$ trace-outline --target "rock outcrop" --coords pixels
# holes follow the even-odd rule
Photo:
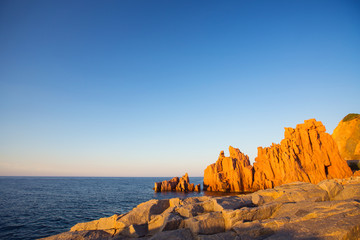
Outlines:
[[[316,183],[326,179],[341,178],[350,177],[352,173],[346,162],[341,158],[336,144],[330,134],[326,133],[325,127],[321,122],[314,119],[305,120],[304,124],[298,124],[295,129],[291,128],[285,128],[285,137],[280,144],[274,144],[270,147],[264,148],[258,148],[258,154],[254,164],[254,181],[253,188],[254,190],[274,187],[286,183],[297,181]]]
[[[237,149],[229,147],[230,157],[226,157],[221,153],[217,162],[207,167],[204,172],[204,189],[211,191],[228,191],[232,192],[253,191],[261,189],[272,188],[287,183],[298,181],[313,183],[317,183],[325,179],[342,178],[348,177],[352,175],[352,171],[341,157],[336,144],[330,135],[324,131],[326,130],[322,123],[313,119],[305,120],[304,124],[299,124],[295,128],[285,128],[285,137],[280,144],[274,144],[270,147],[263,148],[259,147],[257,156],[253,167],[251,166],[247,156],[242,153]]]
[[[76,239],[158,239],[187,239],[238,239],[330,239],[358,239],[360,235],[360,177],[352,177],[348,179],[340,179],[325,180],[317,184],[298,182],[291,183],[245,195],[214,197],[204,196],[181,199],[175,198],[164,200],[151,200],[141,204],[126,214],[113,216],[85,223],[79,223],[72,227],[70,231],[43,239],[50,240],[61,239],[65,240]]]
[[[174,178],[168,181],[167,180],[160,182],[155,182],[154,187],[154,191],[157,192],[174,191],[181,192],[185,192],[200,191],[200,184],[196,185],[196,186],[192,183],[190,183],[189,178],[187,172],[184,176],[179,179],[178,177],[174,177]]]
[[[229,146],[230,157],[225,157],[222,150],[216,163],[209,165],[204,172],[204,190],[211,191],[238,192],[244,192],[252,190],[253,175],[253,168],[250,163],[248,156],[243,154],[239,149],[234,148]]]
[[[360,114],[349,114],[342,119],[338,125],[334,130],[332,136],[336,143],[338,147],[340,154],[344,160],[360,160]]]

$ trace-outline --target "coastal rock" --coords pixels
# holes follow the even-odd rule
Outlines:
[[[198,240],[230,240],[240,240],[240,237],[235,235],[237,234],[236,233],[232,231],[226,231],[228,232],[217,233],[219,234],[207,235],[198,235]]]
[[[358,239],[360,235],[360,177],[353,177],[344,179],[325,180],[316,185],[311,183],[299,182],[291,183],[245,195],[212,197],[206,196],[186,198],[186,199],[175,198],[167,200],[151,200],[141,204],[126,214],[109,217],[86,223],[77,224],[68,232],[45,238],[49,240],[61,239],[65,240],[76,239],[82,239],[86,240],[97,239],[168,239],[254,239]],[[187,214],[180,214],[181,209],[188,209]]]
[[[176,188],[179,182],[179,178],[177,177],[175,177],[169,181],[165,181],[161,182],[161,185],[160,190],[163,191],[174,191]],[[155,183],[155,185],[159,184],[160,183]]]
[[[331,136],[325,132],[325,128],[322,123],[313,119],[305,120],[304,124],[298,124],[295,129],[291,128],[285,128],[285,137],[280,144],[274,144],[270,147],[266,148],[258,148],[258,154],[254,164],[254,179],[253,190],[269,188],[277,186],[286,183],[298,181],[308,182],[316,184],[325,179],[339,178],[343,178],[351,176],[352,172],[340,155],[337,146]]]
[[[98,240],[109,240],[113,239],[112,234],[110,234],[104,231],[100,230],[93,230],[89,231],[85,230],[84,231],[70,232],[61,233],[56,235],[45,238],[42,239],[51,240]]]
[[[183,221],[183,218],[177,214],[172,212],[167,212],[164,214],[158,215],[154,218],[148,223],[148,228],[150,235],[154,235],[156,233],[163,231],[175,230],[179,228]]]
[[[334,180],[325,180],[319,183],[318,182],[318,186],[324,190],[327,191],[329,198],[332,199],[336,196],[342,191],[343,191],[344,187],[340,184]]]
[[[229,147],[230,157],[225,157],[222,151],[216,163],[209,165],[204,172],[204,190],[211,191],[242,192],[271,188],[287,183],[299,181],[312,183],[316,184],[325,179],[344,178],[351,176],[352,172],[346,163],[341,157],[339,151],[335,142],[329,134],[325,132],[325,128],[322,123],[314,119],[304,120],[304,124],[299,124],[295,128],[285,128],[285,136],[280,144],[274,144],[270,147],[263,148],[259,146],[257,155],[253,168],[250,164],[248,157],[235,148]]]
[[[194,184],[190,184],[188,175],[187,172],[184,176],[179,179],[178,177],[175,177],[169,181],[155,182],[154,187],[154,191],[157,192],[173,191],[182,192],[187,192],[200,191],[200,185],[198,186],[194,186]]]
[[[72,227],[70,231],[72,232],[76,231],[95,230],[103,230],[110,233],[114,231],[114,229],[118,229],[125,228],[125,224],[122,224],[124,223],[117,221],[124,215],[118,215],[116,214],[112,216],[107,218],[100,218],[100,219],[85,223],[79,223]]]
[[[349,114],[340,121],[338,125],[334,130],[332,136],[336,143],[338,147],[340,154],[344,160],[360,160],[360,114],[356,114],[352,113],[354,114]]]
[[[194,239],[192,233],[189,229],[185,228],[186,229],[177,229],[177,230],[161,232],[153,236],[150,240],[186,240],[190,240]]]
[[[183,222],[185,222],[185,227],[190,229],[194,234],[213,234],[223,232],[225,231],[225,222],[221,212],[210,212],[212,213],[208,213],[187,219]]]
[[[237,192],[244,192],[252,190],[253,174],[253,169],[250,164],[249,157],[245,155],[238,149],[229,146],[230,157],[225,157],[224,152],[221,152],[218,159],[215,163],[210,165],[205,169],[204,174],[204,190],[207,191]]]

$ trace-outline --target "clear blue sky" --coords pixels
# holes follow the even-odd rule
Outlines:
[[[173,1],[124,0],[118,1],[53,1],[1,0],[0,5],[0,175],[93,176],[179,176],[186,172],[191,176],[202,176],[206,166],[216,161],[220,151],[231,145],[248,154],[253,162],[257,154],[257,146],[268,146],[283,139],[284,127],[293,127],[311,117],[322,121],[330,134],[345,114],[360,111],[360,1],[354,1]]]

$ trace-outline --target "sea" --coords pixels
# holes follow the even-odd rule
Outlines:
[[[159,193],[155,193],[153,189],[155,182],[172,179],[163,177],[74,177],[0,177],[0,239],[25,240],[36,239],[45,237],[68,231],[77,223],[90,221],[105,217],[109,217],[115,214],[122,214],[129,211],[141,203],[153,199],[167,199],[175,197],[185,198],[204,195],[204,192],[180,193],[173,192]],[[191,177],[190,182],[196,184],[202,184],[203,177]]]

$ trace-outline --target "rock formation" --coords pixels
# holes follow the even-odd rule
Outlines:
[[[336,143],[338,147],[340,154],[344,160],[360,160],[360,114],[349,114],[342,119],[338,125],[334,130],[332,136]]]
[[[225,157],[222,150],[220,154],[218,159],[216,163],[209,165],[204,172],[204,190],[211,191],[240,192],[252,191],[253,173],[253,168],[250,164],[249,157],[245,155],[238,149],[229,146],[230,157]]]
[[[360,235],[360,177],[352,177],[348,179],[325,180],[315,185],[310,183],[296,182],[276,187],[272,189],[261,190],[251,194],[245,195],[214,197],[205,196],[182,199],[178,198],[163,200],[151,200],[141,204],[126,214],[112,216],[89,222],[79,223],[72,227],[70,231],[49,237],[43,240],[98,239],[152,239],[161,240],[176,239],[180,240],[213,239],[297,239],[359,239]]]
[[[204,189],[211,191],[230,191],[234,192],[249,191],[255,191],[261,189],[272,188],[281,184],[299,181],[313,183],[317,183],[326,179],[339,178],[343,178],[351,176],[352,172],[340,155],[336,144],[330,135],[324,131],[326,131],[322,123],[313,119],[305,120],[304,124],[299,124],[295,128],[285,128],[285,137],[280,144],[274,144],[270,147],[263,148],[259,146],[257,155],[253,168],[249,162],[248,157],[243,154],[237,149],[230,147],[230,157],[226,157],[221,153],[216,163],[207,167],[204,172]]]
[[[194,186],[194,183],[190,184],[188,175],[187,172],[184,176],[179,179],[178,177],[175,177],[169,181],[155,182],[154,187],[154,191],[157,192],[171,191],[184,192],[200,191],[200,184]]]

